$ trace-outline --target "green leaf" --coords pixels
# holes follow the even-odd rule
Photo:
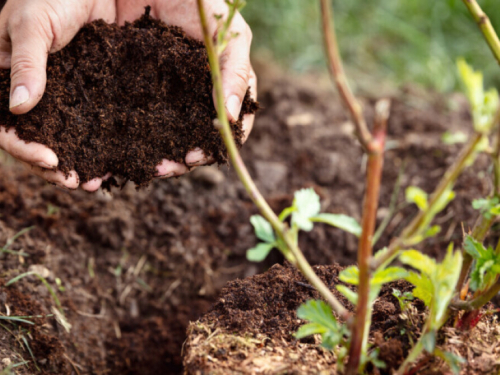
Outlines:
[[[444,360],[448,365],[453,373],[453,374],[457,375],[459,374],[461,369],[461,365],[467,363],[465,359],[450,352],[444,351],[442,351],[436,348],[435,352],[434,354],[438,356]]]
[[[260,262],[264,260],[268,255],[269,253],[276,245],[275,243],[259,243],[254,247],[248,250],[247,251],[246,256],[249,261],[256,262]]]
[[[425,350],[429,353],[432,354],[436,345],[436,333],[433,329],[431,331],[425,334],[421,339],[423,345]]]
[[[406,201],[409,203],[415,203],[420,210],[423,211],[427,211],[428,207],[428,196],[426,192],[419,188],[414,186],[411,186],[406,189]]]
[[[434,294],[434,288],[431,280],[425,275],[419,274],[415,272],[409,272],[406,278],[406,280],[415,286],[413,292],[413,296],[423,301],[425,305],[429,307],[432,301]]]
[[[358,285],[359,281],[359,270],[357,266],[349,266],[340,272],[339,277],[339,279],[343,282],[348,283],[346,284]]]
[[[311,221],[325,223],[343,230],[349,233],[353,234],[358,237],[361,235],[362,228],[361,227],[357,220],[349,216],[341,214],[321,213],[317,215],[312,217],[311,216]]]
[[[370,283],[372,286],[377,285],[381,286],[384,284],[398,280],[403,279],[408,275],[408,271],[400,267],[389,267],[382,270],[376,271],[372,278],[371,277]]]
[[[432,259],[416,250],[407,250],[402,253],[399,258],[401,262],[410,266],[428,275],[433,273],[436,266],[436,262]]]
[[[311,188],[307,189],[302,189],[296,192],[294,196],[294,201],[293,205],[296,209],[292,214],[292,224],[305,231],[310,231],[313,227],[313,223],[309,220],[313,217],[319,214],[320,210],[320,202],[319,197],[314,190],[314,189]]]
[[[294,196],[294,205],[301,214],[306,217],[310,218],[319,214],[320,210],[320,201],[319,197],[316,193],[311,187],[307,189],[302,189],[296,192]]]
[[[299,339],[316,334],[323,334],[327,331],[326,327],[318,323],[307,323],[300,327],[299,328],[295,334],[295,338]]]
[[[273,229],[270,223],[263,217],[259,215],[254,215],[250,217],[250,221],[254,228],[256,236],[261,240],[265,242],[275,242],[275,237]]]
[[[297,312],[297,316],[302,319],[309,321],[309,323],[303,326],[296,332],[295,337],[299,339],[314,334],[322,334],[322,345],[328,349],[332,349],[342,341],[345,331],[344,327],[339,324],[333,314],[329,306],[322,301],[316,300],[311,300],[300,306]]]
[[[354,305],[357,305],[358,296],[356,292],[353,291],[345,285],[339,284],[337,286],[336,284],[336,289],[350,302]]]
[[[467,235],[464,242],[464,250],[475,259],[478,259],[485,255],[487,251],[484,247],[483,244],[474,239],[471,235]]]

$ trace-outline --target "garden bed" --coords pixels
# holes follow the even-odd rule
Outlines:
[[[182,371],[181,351],[187,325],[209,310],[227,281],[254,275],[283,260],[276,252],[261,265],[246,262],[245,253],[256,241],[248,218],[256,212],[233,172],[226,167],[206,167],[197,169],[185,177],[154,182],[147,190],[137,191],[130,185],[112,195],[62,191],[50,186],[6,160],[0,166],[0,246],[25,227],[35,227],[17,239],[9,249],[28,253],[28,257],[3,253],[0,268],[3,283],[37,265],[42,265],[49,273],[47,279],[56,291],[72,329],[67,333],[54,317],[38,318],[34,326],[24,324],[6,325],[12,332],[1,329],[0,356],[14,363],[29,362],[15,369],[20,374],[36,373],[33,357],[42,373],[78,374],[176,374]],[[241,152],[264,195],[276,211],[290,205],[295,189],[312,186],[322,196],[322,212],[343,213],[359,218],[363,193],[363,166],[360,149],[352,134],[352,127],[331,90],[327,79],[298,81],[283,77],[272,68],[262,66],[258,71],[261,84],[259,98],[263,108],[256,121],[253,134]],[[442,144],[441,136],[446,131],[469,133],[471,125],[464,99],[460,96],[443,97],[409,88],[400,92],[394,102],[389,128],[389,150],[386,157],[378,222],[386,216],[396,180],[403,164],[402,187],[416,185],[430,192],[460,147]],[[471,200],[487,195],[490,187],[487,178],[476,178],[487,169],[486,158],[480,157],[474,170],[468,170],[456,184],[457,197],[437,219],[443,229],[439,236],[425,243],[423,250],[434,256],[451,240],[461,242],[463,222],[466,229],[473,225],[476,215],[470,204]],[[336,229],[318,226],[311,233],[301,236],[301,247],[312,264],[354,264],[357,239]],[[0,313],[20,316],[53,314],[54,300],[41,282],[32,276],[0,289]],[[404,207],[391,221],[380,245],[404,226],[403,221],[417,211],[412,207]],[[33,353],[32,357],[19,336],[22,332]],[[60,291],[55,280],[60,279]]]

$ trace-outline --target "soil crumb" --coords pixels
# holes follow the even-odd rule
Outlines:
[[[48,58],[46,91],[40,103],[28,114],[17,116],[9,112],[10,70],[0,70],[0,116],[7,127],[14,127],[22,140],[41,143],[54,150],[59,159],[58,169],[65,173],[76,170],[82,183],[110,173],[134,182],[139,186],[146,186],[155,175],[155,167],[164,159],[183,163],[187,153],[198,147],[218,163],[227,163],[227,154],[223,141],[213,123],[217,115],[213,104],[211,76],[204,44],[186,35],[181,28],[167,25],[151,18],[146,9],[146,14],[136,21],[122,27],[99,20],[85,25],[68,46]],[[242,137],[241,120],[245,114],[254,113],[258,106],[247,93],[239,120],[233,124],[233,133],[240,147]]]

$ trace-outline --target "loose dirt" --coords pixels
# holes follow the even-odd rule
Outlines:
[[[139,186],[146,186],[155,175],[155,167],[164,159],[183,163],[187,152],[199,148],[223,165],[227,159],[225,147],[213,121],[217,116],[212,97],[212,85],[206,52],[203,43],[187,36],[180,28],[166,25],[145,15],[138,20],[121,27],[98,20],[84,26],[68,46],[48,58],[46,91],[39,104],[26,115],[14,116],[9,112],[10,70],[0,70],[0,119],[9,127],[14,127],[22,140],[41,143],[54,150],[59,159],[58,169],[66,173],[75,169],[82,183],[109,173],[135,182]],[[241,122],[243,115],[256,112],[257,104],[246,95],[239,121],[233,124],[233,132],[239,147],[242,138]]]
[[[130,184],[112,195],[62,191],[46,184],[14,164],[4,160],[0,166],[0,247],[22,229],[33,226],[32,230],[15,241],[9,249],[28,253],[28,257],[2,253],[0,276],[6,281],[28,270],[31,265],[43,265],[50,273],[47,280],[56,291],[72,329],[68,334],[51,315],[29,330],[43,330],[44,336],[26,336],[39,367],[45,374],[60,366],[59,374],[179,374],[182,369],[181,351],[187,325],[209,310],[228,281],[248,277],[284,260],[275,251],[262,265],[246,262],[245,251],[257,243],[248,219],[256,211],[231,168],[212,166],[198,169],[179,179],[155,181],[146,189],[137,191]],[[331,91],[328,79],[291,80],[272,69],[256,65],[261,84],[258,98],[264,108],[257,116],[254,130],[241,153],[257,183],[275,210],[291,205],[295,189],[313,186],[322,198],[322,212],[343,213],[359,218],[362,203],[364,166],[359,147],[352,135],[352,126]],[[430,192],[461,146],[442,144],[441,137],[446,130],[470,133],[470,118],[462,97],[443,97],[409,88],[396,95],[390,123],[390,145],[385,164],[378,223],[389,214],[388,207],[401,166],[405,165],[401,180],[402,188],[398,196],[398,209],[378,247],[399,231],[416,210],[404,205],[404,187],[414,184]],[[470,206],[471,200],[488,194],[490,187],[486,172],[488,164],[483,158],[458,181],[457,198],[437,219],[443,228],[437,237],[425,243],[423,250],[432,255],[441,255],[448,241],[462,241],[462,221],[466,229],[474,223],[477,214]],[[355,262],[356,242],[352,236],[325,225],[317,225],[312,232],[300,236],[301,247],[313,264],[351,264]],[[7,302],[0,304],[0,314],[7,315],[7,305],[11,314],[53,314],[54,301],[41,281],[30,275],[7,288],[0,286],[0,293],[7,293]],[[10,358],[12,363],[31,362],[15,369],[21,375],[36,373],[29,352],[12,335],[0,328],[0,335],[12,341],[0,341],[1,359]],[[17,298],[8,297],[10,288],[39,306],[31,312],[23,309]],[[43,347],[49,338],[57,344],[50,357]],[[10,324],[6,328],[18,332]],[[56,278],[64,289],[59,290]],[[368,109],[372,101],[365,101]],[[493,236],[499,233],[495,226]]]

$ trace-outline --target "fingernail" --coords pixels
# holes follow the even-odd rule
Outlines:
[[[30,98],[30,94],[27,88],[23,85],[16,87],[12,93],[10,99],[10,108],[14,108],[19,106],[23,104],[29,100]]]
[[[226,107],[228,111],[232,117],[234,121],[238,120],[241,109],[242,104],[238,96],[234,95],[233,95],[228,98],[228,99],[226,103]]]
[[[49,169],[53,169],[57,166],[52,166],[44,162],[37,162],[36,165],[42,168]]]
[[[173,176],[174,176],[174,172],[172,172],[165,175],[161,176],[158,176],[159,179],[164,179],[169,178]]]

